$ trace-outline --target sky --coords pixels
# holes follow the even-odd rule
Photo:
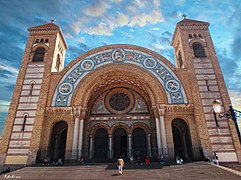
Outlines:
[[[183,19],[182,15],[186,14],[187,18],[209,22],[210,24],[210,31],[232,103],[235,109],[241,110],[241,58],[240,54],[241,40],[241,0],[154,0],[50,0],[0,0],[0,87],[0,136],[4,124],[12,97],[13,90],[21,63],[28,35],[27,28],[49,23],[51,19],[56,19],[55,24],[60,25],[69,48],[66,53],[65,66],[75,58],[84,53],[96,47],[112,44],[131,44],[141,46],[152,50],[162,55],[175,65],[174,54],[171,45],[170,46],[176,23]]]

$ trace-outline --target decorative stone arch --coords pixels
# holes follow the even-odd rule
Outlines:
[[[46,51],[50,48],[45,44],[39,44],[35,45],[32,49],[32,54],[34,52],[39,48],[44,48],[46,52],[48,52]]]
[[[50,132],[49,136],[51,136],[53,128],[55,124],[62,121],[66,123],[67,125],[67,130],[69,127],[69,125],[68,121],[61,119],[57,119],[53,121],[52,121],[50,125]]]
[[[121,128],[122,128],[127,132],[125,133],[130,134],[130,131],[129,126],[124,123],[120,122],[119,122],[115,123],[115,124],[111,126],[111,134],[113,134],[114,133],[116,129]]]
[[[135,46],[129,45],[112,45],[98,48],[83,55],[78,58],[66,68],[65,74],[63,76],[56,87],[52,100],[52,106],[70,106],[75,89],[83,78],[94,70],[100,67],[111,64],[116,65],[127,64],[137,66],[142,69],[148,72],[157,79],[163,88],[166,95],[168,104],[183,104],[188,103],[187,97],[183,86],[181,81],[175,72],[174,67],[171,63],[161,56],[147,49]]]
[[[179,119],[183,120],[187,125],[188,127],[189,122],[188,118],[181,116],[176,116],[176,117],[172,119],[171,124],[172,124],[174,120]]]
[[[117,66],[114,64],[109,64],[96,69],[91,73],[84,78],[78,85],[73,95],[72,102],[70,103],[77,105],[82,105],[87,107],[90,99],[94,92],[99,88],[105,88],[105,87],[106,83],[114,81],[119,80],[123,81],[130,80],[138,86],[132,89],[138,92],[138,88],[147,95],[152,105],[158,102],[167,103],[167,98],[163,88],[155,77],[148,72],[134,65],[126,64],[120,64]],[[113,84],[109,84],[106,88],[109,89]],[[119,86],[113,86],[114,88]],[[140,74],[142,75],[140,79]],[[104,76],[103,74],[104,71]]]
[[[148,127],[148,125],[144,123],[140,122],[135,122],[137,123],[132,124],[130,128],[130,131],[131,135],[136,128],[140,128],[144,130],[146,134],[150,134],[151,132],[150,127]]]
[[[114,77],[116,78],[114,79],[109,79],[103,83],[101,83],[98,85],[99,83],[95,86],[93,91],[91,87],[90,93],[91,91],[90,97],[88,101],[88,111],[87,113],[91,115],[92,114],[100,113],[97,109],[97,103],[101,103],[102,108],[104,108],[108,111],[111,112],[108,107],[110,106],[108,99],[115,91],[122,92],[123,92],[127,91],[131,93],[131,95],[129,96],[132,103],[136,103],[139,101],[143,103],[144,109],[141,109],[142,113],[149,113],[151,108],[151,101],[149,93],[145,89],[144,87],[139,85],[137,81],[133,82],[133,80],[131,79],[127,79],[123,80],[121,76]],[[125,111],[128,112],[132,111],[134,107],[132,106],[129,111]],[[76,97],[80,97],[79,95],[75,95]],[[120,114],[124,112],[117,112],[118,113]],[[76,103],[75,99],[74,97],[74,102]],[[112,111],[112,112],[117,113],[113,111]]]
[[[194,43],[199,43],[204,47],[206,47],[206,42],[204,40],[200,39],[193,39],[189,42],[189,46],[192,47]]]
[[[95,124],[95,125],[91,127],[90,134],[91,135],[95,135],[96,131],[102,128],[106,130],[108,133],[109,134],[111,134],[111,131],[109,125],[105,123],[99,123]]]

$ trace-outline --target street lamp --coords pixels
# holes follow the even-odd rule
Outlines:
[[[226,117],[227,120],[231,118],[234,121],[235,125],[238,135],[240,143],[241,143],[241,137],[237,121],[237,117],[240,117],[241,119],[241,111],[240,111],[233,109],[232,105],[229,105],[229,110],[223,113],[222,112],[221,101],[220,101],[216,99],[215,99],[212,104],[213,106],[214,111],[213,111],[215,119],[217,126],[218,126],[217,120],[216,118],[216,114],[218,114],[220,118]]]

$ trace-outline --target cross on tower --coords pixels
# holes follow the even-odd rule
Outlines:
[[[186,14],[185,14],[182,15],[185,20],[187,16]]]

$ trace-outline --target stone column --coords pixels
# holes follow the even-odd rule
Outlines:
[[[164,115],[165,110],[164,107],[158,107],[159,116],[160,120],[161,136],[162,146],[163,150],[163,154],[166,154],[164,155],[168,154],[167,143],[166,132],[165,128]]]
[[[84,122],[84,118],[86,110],[82,107],[81,108],[80,120],[79,127],[79,131],[78,146],[78,157],[80,158],[82,155],[83,137],[83,132]]]
[[[109,159],[110,159],[114,158],[113,157],[112,142],[112,136],[110,133],[109,138],[109,155],[108,153]]]
[[[81,157],[82,155],[82,151],[83,137],[83,121],[85,120],[81,119],[80,121],[79,130],[79,135],[78,150],[78,157]]]
[[[93,136],[91,133],[90,137],[90,141],[89,144],[90,142],[89,149],[89,158],[93,158]]]
[[[128,134],[128,154],[127,152],[129,159],[132,155],[132,135],[130,134]]]
[[[161,143],[160,130],[159,119],[157,118],[155,119],[156,125],[156,129],[157,141],[158,155],[158,157],[161,153],[162,155],[161,148]]]
[[[70,158],[74,159],[77,159],[77,155],[78,139],[78,133],[79,123],[80,109],[78,107],[75,107],[73,108],[74,118],[75,116],[74,125],[73,140],[72,145],[72,157]]]
[[[147,138],[148,150],[148,156],[151,157],[152,156],[151,149],[151,134],[147,134]]]

